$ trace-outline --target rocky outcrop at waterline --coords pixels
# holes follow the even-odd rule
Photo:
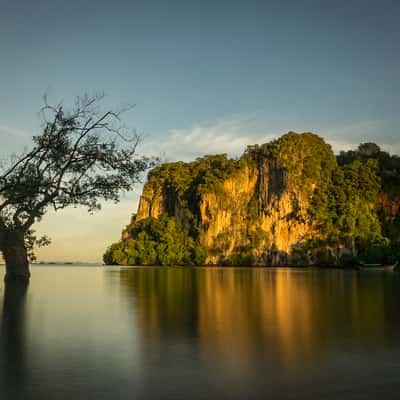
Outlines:
[[[249,146],[239,159],[229,159],[225,154],[205,156],[189,163],[180,162],[164,164],[155,168],[150,172],[141,196],[137,213],[123,232],[121,241],[110,246],[104,257],[105,263],[131,265],[172,264],[281,265],[304,265],[318,263],[339,263],[374,247],[382,252],[382,246],[390,240],[385,236],[381,225],[378,204],[382,204],[383,195],[378,161],[371,156],[361,160],[354,157],[350,161],[339,164],[330,146],[320,137],[311,133],[298,134],[291,132],[268,144]],[[394,196],[390,194],[391,210],[399,208],[392,205]],[[393,215],[390,224],[397,220]]]

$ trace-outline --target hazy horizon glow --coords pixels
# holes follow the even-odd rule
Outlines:
[[[142,154],[156,154],[169,161],[188,160],[209,153],[240,155],[248,144],[263,143],[289,131],[309,131],[322,135],[335,151],[356,147],[360,142],[375,142],[391,153],[400,153],[400,112],[400,77],[399,26],[400,3],[395,1],[346,1],[326,2],[313,0],[297,1],[197,2],[191,1],[149,2],[116,0],[112,4],[103,0],[80,2],[72,0],[67,3],[60,0],[29,2],[0,1],[2,9],[0,16],[0,144],[1,159],[28,146],[32,135],[40,131],[39,110],[46,90],[50,100],[70,103],[76,95],[101,91],[106,92],[105,106],[116,107],[128,103],[137,105],[126,117],[126,123],[145,135],[139,150]],[[100,261],[106,246],[119,239],[121,231],[136,210],[141,186],[133,193],[127,194],[118,205],[107,204],[101,212],[91,216],[82,208],[47,214],[35,229],[52,237],[54,244],[37,252],[40,261]]]

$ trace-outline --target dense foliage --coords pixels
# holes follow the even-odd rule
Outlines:
[[[161,218],[156,219],[150,217],[133,226],[130,232],[131,237],[126,240],[111,245],[104,255],[104,262],[108,264],[131,265],[199,265],[204,264],[205,260],[205,254],[203,248],[188,235],[188,230],[175,219],[164,214]]]
[[[289,133],[276,140],[261,146],[262,160],[266,159],[270,160],[292,177],[296,184],[304,188],[309,188],[316,182],[322,182],[328,178],[336,165],[336,161],[332,151],[331,146],[326,144],[322,138],[312,133],[304,133],[300,135],[290,131]]]
[[[314,194],[310,208],[310,212],[321,233],[321,237],[310,239],[309,248],[319,250],[321,259],[324,250],[336,250],[341,247],[348,247],[352,254],[363,252],[372,244],[381,242],[383,240],[380,223],[374,207],[379,194],[380,186],[380,180],[377,175],[378,163],[370,159],[363,163],[357,160],[342,167],[338,166],[333,170],[329,179],[320,183]],[[327,253],[328,258],[323,261],[332,262]]]
[[[363,225],[365,232],[369,227],[372,231],[367,236],[370,240],[360,240],[357,245],[358,257],[364,259],[372,261],[391,262],[400,259],[400,157],[396,155],[392,155],[381,150],[379,146],[374,143],[362,143],[357,149],[352,151],[342,152],[337,156],[337,160],[340,167],[344,170],[348,170],[353,165],[362,165],[365,170],[365,173],[360,183],[359,191],[364,194],[365,202],[369,204],[370,213],[372,216],[369,220],[373,226],[361,222],[359,226]],[[368,169],[368,165],[374,165],[374,173]]]
[[[336,158],[330,146],[320,137],[311,133],[289,133],[267,144],[248,146],[241,159],[229,159],[226,154],[202,157],[191,163],[170,163],[154,168],[149,174],[147,186],[160,193],[165,202],[163,215],[159,218],[150,218],[132,223],[125,232],[127,234],[121,242],[112,245],[105,254],[104,261],[110,264],[201,264],[210,256],[229,253],[229,256],[220,258],[219,262],[232,265],[252,264],[261,246],[266,246],[267,259],[273,259],[279,252],[273,243],[268,243],[265,238],[267,234],[259,223],[260,218],[267,213],[270,192],[279,197],[284,191],[294,193],[293,203],[300,199],[308,204],[308,216],[314,228],[311,235],[292,249],[291,263],[306,264],[313,262],[332,264],[351,262],[356,258],[364,261],[379,262],[391,262],[400,257],[400,158],[382,151],[375,143],[363,143],[355,151],[341,152]],[[207,228],[200,216],[200,205],[204,195],[215,195],[220,209],[243,207],[226,200],[230,193],[226,181],[238,179],[240,172],[247,168],[246,174],[258,176],[254,193],[243,208],[231,218],[232,228],[219,233],[213,240],[213,247],[204,247],[202,235]],[[242,232],[243,244],[232,248],[232,234],[235,229]],[[292,218],[299,218],[295,211]]]

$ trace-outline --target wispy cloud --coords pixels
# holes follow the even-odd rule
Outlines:
[[[341,151],[346,151],[356,149],[360,143],[359,142],[355,142],[339,140],[326,140],[332,147],[333,150],[335,154],[337,154]],[[393,155],[395,154],[398,155],[400,154],[400,143],[395,144],[381,143],[376,143],[379,145],[382,150],[387,152]],[[369,140],[363,140],[365,141],[360,141],[363,142],[369,142]]]
[[[240,155],[245,149],[248,144],[269,142],[274,136],[271,132],[257,132],[256,125],[256,114],[243,114],[224,119],[220,119],[214,123],[197,124],[189,128],[175,129],[170,130],[163,140],[157,142],[153,141],[144,147],[145,151],[157,152],[161,157],[167,161],[171,161],[180,160],[187,161],[206,154],[211,154],[226,153],[232,156]]]
[[[142,149],[147,153],[158,154],[164,161],[174,161],[178,160],[187,161],[206,154],[226,153],[230,156],[237,156],[243,153],[247,146],[251,144],[260,144],[268,142],[290,130],[301,132],[311,129],[298,129],[294,126],[288,129],[265,127],[261,129],[257,114],[242,114],[220,119],[212,123],[195,124],[191,127],[170,130],[168,134],[158,140],[149,141]],[[332,147],[335,153],[344,150],[354,149],[362,142],[373,141],[380,145],[382,149],[393,154],[400,154],[400,139],[396,144],[385,141],[384,136],[378,134],[385,130],[385,121],[377,120],[363,121],[347,125],[330,127],[320,127],[313,131],[323,137]]]
[[[400,139],[394,141],[384,135],[388,128],[385,120],[368,120],[351,124],[324,129],[322,130],[328,134],[325,137],[326,141],[331,144],[335,154],[342,150],[348,150],[357,148],[360,143],[367,142],[373,142],[378,144],[382,150],[386,151],[392,154],[400,154]]]

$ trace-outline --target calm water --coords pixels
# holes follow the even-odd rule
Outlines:
[[[400,399],[400,273],[382,273],[328,270],[308,270],[248,268],[135,268],[69,267],[34,267],[30,286],[25,293],[0,284],[2,300],[0,348],[0,399],[252,399],[260,398],[283,399]],[[0,268],[1,283],[5,268]]]

